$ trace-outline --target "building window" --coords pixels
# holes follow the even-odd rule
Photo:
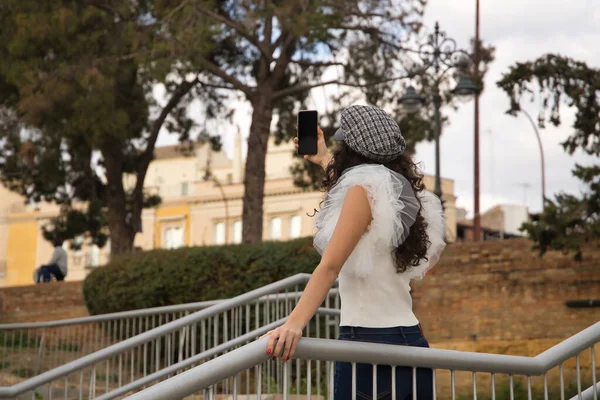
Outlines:
[[[227,182],[228,184],[232,184],[233,180],[233,176],[232,173],[228,173],[227,176]]]
[[[271,220],[270,233],[271,239],[280,239],[282,235],[282,222],[281,218],[277,217],[276,217],[272,219]]]
[[[181,196],[187,196],[188,194],[188,182],[182,182],[181,185]]]
[[[241,243],[242,239],[242,220],[238,220],[234,222],[233,227],[233,243]]]
[[[290,218],[289,225],[289,237],[290,239],[299,238],[301,234],[301,216],[299,215],[295,215]]]
[[[215,235],[214,240],[215,244],[225,244],[225,226],[224,222],[217,222],[214,227]]]
[[[91,247],[90,253],[89,255],[88,266],[95,267],[99,266],[99,257],[100,251],[99,247],[95,244],[94,243]]]
[[[172,228],[167,228],[164,232],[164,243],[163,247],[167,249],[174,249],[182,247],[184,244],[184,231],[182,227],[174,227]]]
[[[83,257],[83,253],[82,249],[84,244],[84,238],[82,235],[78,235],[73,239],[72,248],[73,261],[74,265],[80,265],[81,262]],[[63,243],[63,249],[68,250],[64,248],[67,242]]]

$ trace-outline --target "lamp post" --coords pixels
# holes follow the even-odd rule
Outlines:
[[[520,110],[527,118],[530,122],[532,126],[537,139],[540,151],[541,161],[541,177],[542,199],[542,212],[544,209],[546,196],[545,183],[545,165],[543,147],[540,134],[534,121],[532,117],[525,109],[521,108]],[[539,118],[540,124],[543,120],[542,117]]]
[[[421,58],[424,64],[421,70],[425,73],[430,70],[433,78],[433,85],[431,95],[434,111],[435,159],[435,183],[434,194],[439,198],[443,206],[442,195],[440,165],[441,108],[443,100],[440,91],[440,84],[448,71],[459,69],[460,73],[460,78],[455,88],[451,91],[454,96],[463,100],[468,100],[480,91],[472,81],[466,72],[466,67],[464,61],[465,56],[471,58],[465,51],[456,49],[456,42],[439,29],[439,25],[436,21],[434,33],[429,35],[427,41],[416,50],[408,50]],[[425,98],[417,93],[414,87],[410,86],[402,97],[398,100],[407,113],[416,113],[425,102]]]

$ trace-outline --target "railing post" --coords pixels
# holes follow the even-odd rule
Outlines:
[[[45,327],[42,331],[42,336],[40,342],[40,347],[37,354],[35,366],[34,371],[35,371],[35,375],[38,375],[41,367],[42,358],[44,354],[44,349],[46,337],[46,329]]]

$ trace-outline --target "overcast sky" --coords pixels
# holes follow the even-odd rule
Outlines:
[[[595,0],[578,0],[566,3],[562,0],[481,0],[481,39],[496,46],[496,60],[491,66],[486,79],[486,90],[480,99],[480,174],[481,206],[482,212],[496,204],[526,204],[533,212],[541,210],[541,179],[540,154],[533,128],[524,116],[512,117],[505,114],[508,104],[507,96],[496,87],[495,83],[511,64],[517,61],[527,61],[549,52],[558,53],[585,61],[593,67],[600,67],[600,53],[597,49],[600,42],[600,4]],[[444,129],[441,142],[441,176],[454,180],[458,206],[466,208],[471,216],[473,205],[473,104],[468,102],[449,115],[450,123]],[[562,190],[578,194],[583,188],[570,172],[575,163],[590,164],[594,159],[583,154],[567,155],[559,144],[572,132],[573,113],[565,107],[562,112],[563,123],[560,128],[549,127],[541,131],[546,163],[546,193],[550,195]],[[441,28],[457,41],[459,47],[466,48],[474,34],[475,0],[429,0],[424,21],[429,28],[438,20]],[[434,143],[422,143],[417,146],[417,159],[423,162],[423,168],[426,173],[434,173]],[[243,135],[248,135],[250,107],[239,104],[235,122],[239,124]],[[226,150],[229,154],[234,128],[228,125],[212,126],[213,131],[223,135]],[[323,89],[313,95],[316,110],[326,107],[322,102]],[[177,139],[161,133],[158,145],[173,144]],[[526,103],[526,107],[532,116],[537,116],[538,103]],[[196,103],[192,113],[201,114],[202,106]]]

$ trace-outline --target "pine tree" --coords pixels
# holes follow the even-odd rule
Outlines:
[[[76,2],[65,0],[5,0],[0,7],[0,95],[2,130],[0,134],[0,182],[34,202],[47,201],[61,204],[61,215],[47,225],[44,234],[49,240],[57,235],[67,239],[86,233],[92,243],[103,246],[110,234],[112,254],[131,251],[136,232],[140,229],[142,208],[158,204],[160,198],[144,194],[143,184],[160,129],[164,126],[179,133],[182,140],[188,140],[192,125],[185,111],[191,100],[197,98],[217,102],[184,67],[173,70],[171,52],[163,40],[156,20],[149,16],[153,3],[144,1],[102,2]],[[159,107],[152,95],[152,87],[158,83],[164,84],[167,92],[165,105]],[[134,184],[127,188],[124,177],[133,177]],[[202,54],[203,48],[198,45],[197,54]]]

